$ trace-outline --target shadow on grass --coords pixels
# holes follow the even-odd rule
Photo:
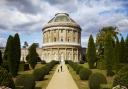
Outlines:
[[[35,87],[35,89],[43,89],[40,87]]]

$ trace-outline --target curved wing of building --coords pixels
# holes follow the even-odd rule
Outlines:
[[[76,62],[80,60],[81,58],[81,29],[79,25],[71,18],[69,16],[67,13],[57,13],[44,27],[42,30],[43,32],[43,46],[42,50],[41,59],[46,61],[48,62],[52,60],[64,61],[65,60],[71,60]]]

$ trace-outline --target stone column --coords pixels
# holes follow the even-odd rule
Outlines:
[[[78,49],[77,50],[77,62],[79,60]]]
[[[57,40],[59,43],[59,29],[57,29]]]
[[[67,56],[66,47],[65,50],[65,60],[67,60]]]
[[[67,42],[67,29],[64,31],[66,31],[65,42]]]
[[[72,59],[74,62],[73,55],[73,47],[72,50]]]
[[[57,60],[60,61],[59,56],[59,48],[57,49],[58,51],[58,55],[56,56],[58,56]]]

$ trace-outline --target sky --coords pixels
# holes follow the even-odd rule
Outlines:
[[[102,27],[107,26],[114,26],[118,27],[119,31],[125,38],[128,33],[128,0],[0,0],[0,46],[4,46],[6,45],[6,41],[9,35],[14,35],[15,33],[19,33],[22,46],[23,46],[24,42],[27,41],[29,45],[33,43],[39,43],[41,48],[42,47],[43,39],[42,29],[45,24],[52,18],[53,18],[56,13],[64,12],[69,14],[72,19],[73,19],[81,26],[82,30],[81,37],[82,45],[83,47],[87,47],[89,35],[92,34],[95,40],[97,34]]]

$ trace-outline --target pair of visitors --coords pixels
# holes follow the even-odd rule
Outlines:
[[[62,73],[62,65],[60,65],[60,68],[58,69],[58,73],[60,69]]]

